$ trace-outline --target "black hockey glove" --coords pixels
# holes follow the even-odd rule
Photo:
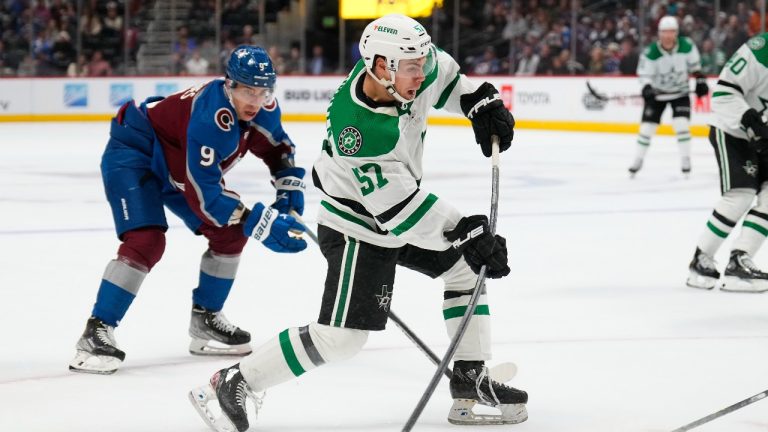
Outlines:
[[[642,93],[641,91],[642,96],[646,103],[650,103],[655,101],[655,97],[657,94],[656,90],[649,84],[646,84],[642,89]]]
[[[695,94],[696,92],[697,97],[702,97],[708,95],[709,91],[709,88],[707,84],[706,78],[701,72],[694,74],[696,81]]]
[[[741,123],[746,129],[751,129],[756,139],[768,139],[768,125],[764,121],[762,115],[752,108],[749,108],[742,116]]]
[[[478,274],[482,265],[487,265],[486,276],[492,279],[502,278],[510,273],[507,256],[506,242],[504,238],[499,235],[491,235],[487,217],[481,214],[462,218],[453,230],[444,232],[445,239],[453,243],[453,247],[461,252],[472,270]]]
[[[490,158],[492,146],[490,136],[495,135],[499,137],[499,151],[503,152],[509,148],[513,139],[515,122],[513,116],[505,107],[497,90],[492,84],[485,82],[473,93],[461,95],[460,100],[460,105],[463,112],[471,122],[476,140],[485,156]]]

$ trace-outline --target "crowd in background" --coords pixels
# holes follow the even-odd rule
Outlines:
[[[721,10],[714,11],[714,2],[703,0],[649,0],[640,9],[638,0],[581,0],[577,8],[576,25],[572,25],[572,0],[447,0],[435,16],[422,20],[441,46],[451,54],[458,48],[458,58],[465,73],[480,75],[506,74],[517,75],[633,75],[644,45],[655,40],[658,20],[665,15],[678,16],[682,35],[691,37],[701,52],[703,71],[715,76],[730,55],[750,37],[760,33],[759,1],[721,1]],[[152,19],[150,10],[155,0],[83,0],[80,17],[76,11],[77,0],[0,0],[0,76],[101,76],[137,73],[124,63],[135,64],[142,31]],[[221,19],[221,41],[216,41],[214,32],[215,0],[191,0],[192,6],[188,16],[179,18],[180,24],[175,30],[169,73],[176,75],[205,75],[219,73],[233,48],[241,43],[258,44],[258,0],[223,0]],[[312,33],[304,60],[298,42],[267,47],[279,74],[323,74],[343,72],[360,57],[356,49],[356,32],[350,30],[347,43],[349,50],[342,65],[338,64],[338,28],[332,26]],[[278,12],[291,6],[290,0],[266,0],[267,21],[274,20]],[[453,1],[458,1],[460,38],[458,47],[453,47],[450,29],[454,26]],[[131,18],[129,26],[125,26],[122,19],[127,7]],[[81,50],[75,50],[79,39]]]

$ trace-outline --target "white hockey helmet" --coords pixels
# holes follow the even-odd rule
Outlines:
[[[669,30],[679,31],[679,26],[677,18],[673,16],[665,16],[659,21],[658,30],[659,32]]]
[[[406,60],[426,58],[424,64],[415,72],[426,76],[434,70],[436,62],[436,50],[428,34],[422,25],[412,18],[399,14],[389,14],[375,20],[368,24],[362,34],[359,44],[359,49],[369,75],[380,84],[384,86],[393,97],[402,103],[407,103],[411,101],[398,94],[394,87],[395,75],[400,69],[400,62]],[[384,57],[390,74],[389,80],[376,77],[373,71],[376,56]],[[413,68],[407,70],[404,67],[403,72],[407,72]]]

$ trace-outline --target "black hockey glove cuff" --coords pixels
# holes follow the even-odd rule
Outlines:
[[[696,79],[696,83],[695,92],[698,97],[702,97],[708,95],[709,91],[709,86],[708,88],[706,77],[702,73],[698,72],[693,75]]]
[[[762,115],[752,108],[749,108],[743,115],[741,119],[741,123],[746,129],[751,129],[754,134],[756,139],[768,139],[768,126],[764,121]]]
[[[476,215],[462,218],[454,229],[444,233],[445,238],[452,243],[454,248],[461,252],[472,270],[478,275],[483,264],[487,266],[486,277],[493,279],[501,278],[508,275],[510,271],[508,264],[507,252],[505,239],[499,235],[491,235],[488,223],[488,218],[484,215]]]
[[[501,153],[510,147],[513,138],[515,121],[511,113],[506,109],[499,93],[492,84],[485,82],[473,93],[461,95],[460,100],[461,109],[466,116],[471,121],[477,143],[481,146],[481,150],[486,157],[491,157],[491,135],[499,136],[499,149]]]
[[[657,93],[655,89],[649,84],[646,84],[642,89],[641,93],[646,103],[650,103],[654,101],[655,101],[655,97]]]

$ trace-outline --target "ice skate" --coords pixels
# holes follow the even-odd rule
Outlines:
[[[507,424],[520,423],[528,419],[526,408],[528,397],[526,392],[494,381],[489,377],[487,368],[480,362],[456,362],[450,384],[450,389],[454,402],[448,416],[448,421],[453,424],[462,425]],[[473,412],[473,407],[478,403],[498,409],[501,414],[481,414]]]
[[[252,351],[249,343],[251,338],[249,333],[230,323],[222,313],[209,311],[195,304],[191,312],[191,318],[189,330],[189,334],[192,339],[189,346],[190,353],[197,355],[247,355]]]
[[[761,293],[768,290],[768,274],[760,270],[754,263],[751,258],[746,252],[739,250],[732,250],[730,260],[725,270],[720,287],[721,290],[729,292]]]
[[[693,258],[689,266],[690,273],[686,282],[686,285],[690,287],[709,290],[713,289],[720,277],[720,273],[716,269],[716,263],[712,257],[706,254],[697,248]]]
[[[681,171],[684,177],[687,178],[689,177],[691,170],[691,166],[690,157],[686,156],[687,157],[682,157],[681,162]]]
[[[234,366],[220,370],[211,377],[209,384],[196,388],[189,392],[189,399],[202,418],[212,430],[219,432],[245,432],[249,427],[248,415],[246,403],[249,397],[252,401],[257,415],[262,403],[263,394],[257,397],[251,390],[240,372],[239,364]],[[217,408],[214,412],[208,404],[212,404]]]
[[[92,317],[88,319],[85,330],[76,345],[77,352],[75,358],[70,362],[69,370],[76,372],[100,374],[111,374],[117,371],[126,354],[118,348],[114,336],[114,327],[108,325],[98,318]]]
[[[637,158],[633,163],[628,169],[629,174],[630,178],[634,178],[637,173],[642,167],[643,163],[643,159]]]

